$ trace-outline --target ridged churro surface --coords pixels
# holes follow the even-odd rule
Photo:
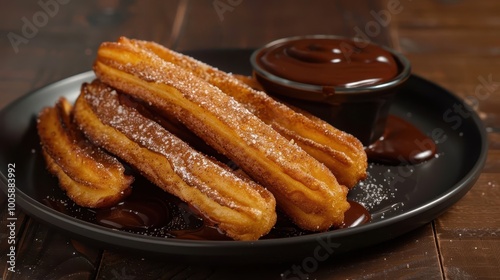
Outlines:
[[[214,85],[186,70],[162,59],[153,52],[133,44],[126,40],[115,43],[107,42],[100,46],[94,68],[96,75],[105,83],[162,110],[169,112],[211,146],[232,160],[254,179],[272,192],[276,199],[280,208],[299,226],[305,229],[319,231],[342,225],[345,211],[350,207],[346,199],[347,188],[337,182],[335,177],[327,167],[312,157],[294,142],[281,135],[233,98]]]
[[[269,232],[276,220],[275,200],[271,193],[251,180],[240,177],[226,166],[194,150],[187,144],[166,130],[159,124],[141,114],[135,109],[120,102],[118,92],[97,80],[92,83],[84,85],[82,92],[75,105],[75,120],[91,141],[104,148],[130,164],[156,185],[186,202],[196,209],[208,220],[229,236],[238,240],[254,240]]]
[[[164,60],[174,64],[219,88],[225,93],[233,97],[262,120],[288,139],[293,139],[295,143],[332,170],[339,183],[351,188],[358,182],[366,178],[367,157],[361,142],[353,136],[337,129],[324,121],[307,113],[294,110],[272,98],[262,91],[256,90],[249,86],[233,75],[219,70],[198,60],[166,48],[154,42],[127,39],[122,37],[120,42],[134,45],[153,52]]]
[[[42,151],[47,164],[48,170],[58,178],[60,186],[74,202],[81,206],[95,208],[100,208],[114,205],[128,195],[133,178],[125,174],[125,168],[117,159],[109,155],[98,147],[91,144],[75,126],[72,121],[71,114],[72,107],[66,99],[61,98],[54,107],[48,107],[42,110],[38,117],[37,129],[41,141]]]

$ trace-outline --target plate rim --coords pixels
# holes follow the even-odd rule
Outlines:
[[[62,213],[41,203],[17,188],[16,191],[16,204],[31,217],[33,217],[42,222],[71,234],[81,235],[73,231],[69,230],[56,225],[60,223],[70,223],[78,228],[102,234],[109,239],[119,235],[126,239],[141,243],[147,242],[163,246],[183,246],[190,245],[202,248],[208,248],[229,249],[243,246],[256,248],[288,245],[325,238],[332,236],[336,238],[349,237],[366,231],[379,230],[398,222],[413,218],[427,211],[435,211],[438,206],[452,197],[454,201],[451,206],[459,200],[470,190],[479,177],[486,161],[489,143],[486,129],[484,124],[479,117],[476,111],[472,110],[471,118],[481,142],[480,152],[477,156],[476,162],[458,182],[448,188],[433,199],[394,217],[356,227],[292,237],[271,239],[265,239],[253,241],[241,241],[187,240],[147,236],[109,229]],[[10,111],[21,103],[40,92],[46,90],[88,79],[95,77],[94,72],[91,70],[64,78],[33,90],[9,103],[0,110],[0,118],[4,117],[5,113]],[[440,92],[445,92],[463,105],[470,107],[455,94],[434,83],[412,73],[410,78],[433,87]],[[1,169],[0,178],[2,191],[7,195],[7,178]],[[57,219],[57,224],[50,223],[39,217],[50,215]],[[41,213],[26,210],[32,206]],[[123,246],[116,243],[112,243],[113,246]],[[444,208],[441,212],[447,210],[450,206]],[[407,232],[415,229],[415,227],[407,230]],[[156,252],[162,254],[163,249]]]

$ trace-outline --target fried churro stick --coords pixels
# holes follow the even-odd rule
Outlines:
[[[152,120],[158,123],[168,131],[188,144],[196,150],[208,156],[213,157],[219,161],[224,163],[229,162],[229,159],[219,153],[201,139],[195,134],[184,126],[181,122],[167,112],[152,107],[145,104],[139,100],[135,99],[128,95],[119,94],[120,102],[136,109],[139,113]]]
[[[359,181],[366,178],[367,157],[362,144],[358,139],[351,135],[339,130],[322,120],[305,112],[298,112],[272,98],[262,91],[258,91],[241,81],[241,77],[236,77],[190,57],[166,48],[154,42],[131,40],[121,37],[120,42],[126,42],[151,51],[166,61],[170,62],[186,70],[218,87],[225,93],[231,96],[241,103],[266,123],[270,125],[282,135],[289,139],[293,139],[303,149],[331,169],[339,182],[351,188]],[[251,79],[246,82],[251,83]]]
[[[116,204],[130,193],[130,186],[133,180],[131,176],[125,175],[125,168],[117,159],[107,154],[102,150],[88,142],[71,121],[71,106],[66,99],[61,98],[54,107],[49,107],[42,110],[38,118],[37,128],[42,147],[43,155],[47,163],[48,170],[59,179],[59,185],[75,203],[81,206],[95,208],[107,207]]]
[[[161,125],[142,115],[135,109],[120,103],[117,91],[95,80],[92,84],[84,85],[82,92],[75,105],[75,120],[90,140],[119,157],[137,169],[147,178],[161,188],[193,206],[210,221],[229,236],[238,240],[255,240],[268,232],[276,222],[275,200],[271,193],[251,180],[237,176],[226,166],[194,150],[187,144],[164,129]]]
[[[94,67],[95,73],[102,81],[135,97],[143,100],[154,106],[173,114],[191,130],[210,145],[233,161],[255,180],[270,190],[276,198],[279,207],[299,226],[306,230],[322,231],[342,224],[345,212],[349,207],[346,197],[348,188],[339,184],[329,169],[263,122],[239,103],[216,87],[175,65],[167,62],[151,52],[125,41],[118,43],[107,42],[100,45]]]

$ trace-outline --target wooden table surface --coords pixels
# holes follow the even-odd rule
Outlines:
[[[179,51],[221,48],[255,48],[277,38],[308,34],[333,34],[351,37],[364,36],[371,41],[391,47],[405,54],[411,61],[414,73],[440,85],[464,99],[472,105],[486,125],[490,142],[486,164],[478,180],[469,192],[447,212],[428,224],[390,241],[345,255],[331,257],[308,275],[296,274],[285,279],[360,279],[492,279],[500,277],[500,127],[500,5],[497,0],[421,0],[354,1],[340,0],[305,1],[301,0],[275,1],[211,0],[207,1],[183,0],[154,1],[111,0],[74,1],[66,0],[43,0],[39,1],[10,1],[2,3],[0,22],[0,108],[32,90],[90,69],[100,42],[118,39],[119,35],[155,41]],[[280,279],[291,264],[279,264],[271,266],[210,266],[190,264],[175,264],[161,258],[101,249],[92,245],[73,240],[63,234],[32,219],[18,210],[15,274],[8,270],[7,198],[0,194],[0,279]]]

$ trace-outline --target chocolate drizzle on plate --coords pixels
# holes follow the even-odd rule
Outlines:
[[[385,131],[379,140],[365,148],[370,161],[389,165],[412,164],[417,164],[433,158],[437,151],[435,142],[431,138],[427,136],[411,123],[393,115],[389,115],[387,121]]]
[[[367,209],[362,205],[361,204],[354,201],[349,201],[350,205],[350,209],[346,211],[344,219],[344,222],[341,228],[349,228],[358,226],[367,223],[371,220],[371,215]]]
[[[149,195],[138,194],[129,199],[123,201],[112,207],[96,211],[96,222],[101,225],[112,228],[117,229],[135,230],[140,231],[167,225],[170,220],[170,211],[168,203],[162,198]]]
[[[194,240],[232,240],[218,230],[216,226],[202,216],[199,212],[177,198],[165,192],[137,174],[133,189],[132,194],[123,201],[113,207],[100,209],[91,209],[78,206],[65,196],[61,198],[49,198],[44,201],[46,205],[67,215],[95,224],[126,232],[135,233],[147,236]],[[271,231],[260,239],[283,238],[315,233],[297,228],[284,214],[278,212],[278,221]],[[360,225],[370,221],[370,214],[362,205],[350,200],[351,208],[346,212],[345,223],[341,228],[348,228]]]

